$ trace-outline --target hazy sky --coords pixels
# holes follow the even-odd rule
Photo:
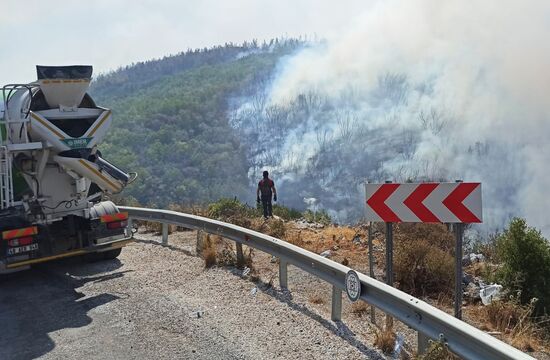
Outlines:
[[[247,40],[255,38],[262,40],[283,35],[292,36],[304,35],[328,37],[344,28],[360,13],[365,11],[370,1],[358,0],[325,1],[313,0],[87,0],[0,0],[0,84],[11,82],[28,82],[36,79],[35,64],[53,65],[62,64],[93,64],[96,73],[111,70],[123,65],[179,52],[186,49]]]

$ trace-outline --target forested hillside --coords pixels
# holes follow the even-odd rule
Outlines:
[[[255,42],[238,45],[229,44],[209,49],[191,50],[177,55],[133,65],[99,77],[94,81],[91,91],[98,104],[111,108],[114,115],[113,127],[102,149],[104,156],[127,171],[139,172],[139,179],[125,190],[125,195],[133,197],[143,204],[165,206],[170,203],[193,203],[210,201],[222,197],[244,196],[249,190],[247,156],[238,136],[229,123],[228,111],[231,101],[240,97],[249,96],[255,82],[269,77],[280,57],[293,52],[303,44],[297,40],[275,40],[259,45]]]

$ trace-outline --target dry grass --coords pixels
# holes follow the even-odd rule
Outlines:
[[[294,227],[292,222],[286,225],[286,233],[285,240],[290,243],[318,254],[326,250],[331,250],[333,260],[340,262],[347,266],[350,264],[360,264],[366,266],[367,252],[366,246],[353,243],[353,239],[357,237],[361,238],[364,243],[366,242],[365,232],[359,228],[345,227],[341,227],[334,225],[326,226],[322,229],[312,228],[307,228],[303,229]]]
[[[358,302],[353,302],[351,306],[351,313],[359,317],[367,316],[369,312],[369,307],[367,303],[363,301],[356,301]]]
[[[402,290],[413,295],[433,295],[453,290],[454,261],[451,252],[454,245],[454,239],[444,225],[432,224],[399,224],[394,235],[395,250],[394,257],[394,263],[395,279],[398,283],[398,287]]]
[[[219,237],[217,249],[217,261],[218,265],[225,266],[233,266],[237,265],[238,266],[236,253],[233,247],[232,243],[226,240],[221,237]]]
[[[216,249],[212,246],[209,247],[203,250],[204,267],[206,268],[210,268],[215,265],[217,264],[217,258]]]
[[[204,206],[193,204],[183,205],[185,204],[170,204],[169,206],[168,204],[168,209],[174,211],[200,216],[206,216],[207,212]]]
[[[392,353],[394,349],[396,338],[396,334],[390,329],[385,329],[383,330],[377,330],[375,333],[375,337],[374,346],[378,347],[383,353],[388,355]]]
[[[215,265],[226,266],[237,266],[241,268],[248,267],[253,271],[253,258],[254,250],[249,247],[243,246],[243,263],[239,264],[237,260],[236,247],[234,242],[217,235],[208,234],[202,231],[198,231],[197,234],[196,251],[198,256],[202,257],[205,261],[205,269]]]
[[[447,347],[443,343],[437,342],[432,342],[430,346],[424,355],[418,357],[418,359],[423,360],[456,360],[461,359],[449,351]]]
[[[317,304],[324,304],[325,302],[325,301],[320,295],[316,294],[315,295],[311,295],[308,300],[309,300],[310,303]]]
[[[513,346],[525,351],[536,351],[540,345],[542,333],[540,329],[531,317],[536,302],[532,302],[528,305],[521,305],[515,298],[508,301],[494,301],[490,304],[482,308],[482,315],[486,319],[485,323],[489,325],[491,330],[501,332],[506,340]]]
[[[284,220],[275,218],[266,220],[262,218],[254,218],[250,219],[248,227],[249,228],[254,230],[277,238],[284,239],[287,234],[287,225]]]

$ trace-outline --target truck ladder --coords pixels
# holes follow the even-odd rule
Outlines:
[[[0,208],[5,209],[10,207],[14,205],[14,192],[13,188],[12,167],[11,154],[7,147],[8,146],[0,146]]]

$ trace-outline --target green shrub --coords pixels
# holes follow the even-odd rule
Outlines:
[[[300,211],[277,204],[273,205],[273,214],[285,220],[296,220],[301,218],[302,217],[302,213]]]
[[[236,199],[222,198],[208,206],[208,216],[215,219],[226,220],[238,217],[253,217],[258,215],[256,209],[252,208]]]
[[[497,238],[497,253],[502,265],[497,274],[497,279],[510,290],[520,292],[519,301],[523,304],[528,304],[534,298],[538,299],[533,315],[541,315],[550,313],[550,246],[547,240],[542,236],[541,232],[532,227],[528,227],[524,219],[514,218],[510,223],[508,228]]]
[[[332,224],[332,220],[330,216],[327,212],[327,211],[323,209],[324,210],[316,211],[308,210],[304,211],[303,216],[306,221],[313,223],[320,223],[326,225]]]

